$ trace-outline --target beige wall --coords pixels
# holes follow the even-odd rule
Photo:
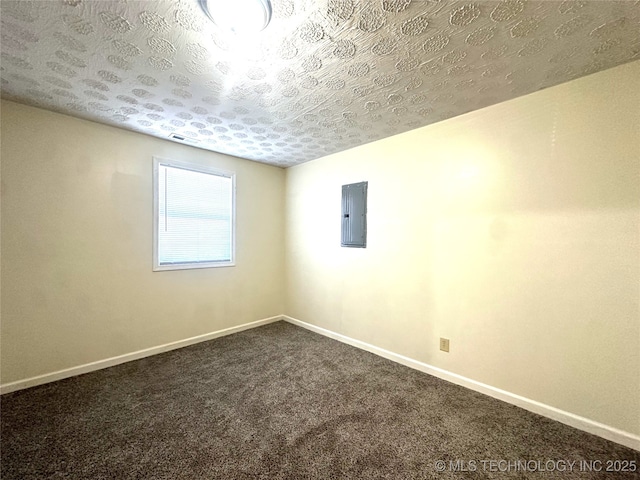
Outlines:
[[[284,247],[283,203],[285,174],[283,170],[17,104],[2,101],[2,226],[1,261],[2,265],[1,380],[3,384],[203,334],[283,313]],[[237,251],[235,267],[177,271],[152,272],[152,155],[236,171],[237,177]]]
[[[640,61],[470,114],[289,169],[282,170],[8,102],[2,102],[1,333],[1,380],[3,384],[183,339],[283,313],[470,378],[636,434],[640,434],[640,155]],[[152,273],[152,155],[209,165],[237,171],[237,267]],[[367,249],[339,248],[340,185],[365,180],[369,182],[369,236]],[[449,355],[437,350],[440,335],[452,339]]]
[[[640,435],[640,244],[640,88],[639,61],[453,119],[287,169],[287,315],[554,407]],[[360,181],[369,181],[368,248],[364,249],[340,248],[340,185]],[[438,339],[442,336],[451,339],[451,353],[439,352]]]

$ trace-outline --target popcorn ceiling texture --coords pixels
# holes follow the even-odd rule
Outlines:
[[[1,89],[3,98],[164,138],[174,132],[197,140],[198,147],[283,167],[290,166],[423,126],[640,58],[640,1],[549,0],[519,0],[460,2],[429,0],[380,0],[364,2],[353,0],[272,0],[274,12],[271,24],[261,33],[240,38],[220,30],[207,19],[195,0],[71,0],[21,1],[0,1],[1,28]]]

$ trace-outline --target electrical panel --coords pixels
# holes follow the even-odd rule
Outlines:
[[[367,194],[368,182],[361,182],[342,186],[342,227],[341,246],[346,247],[366,248],[367,218]]]

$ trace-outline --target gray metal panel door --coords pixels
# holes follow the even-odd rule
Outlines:
[[[366,224],[367,202],[367,192],[368,182],[361,182],[342,186],[342,236],[341,245],[347,247],[353,247],[366,248]]]

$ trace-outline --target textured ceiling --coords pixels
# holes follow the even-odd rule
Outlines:
[[[582,0],[548,1],[518,0],[461,2],[417,0],[272,0],[274,12],[271,24],[262,32],[243,38],[221,31],[205,17],[196,0],[73,0],[19,1],[1,0],[1,90],[4,98],[164,138],[173,132],[194,139],[198,147],[280,166],[290,166],[474,110],[626,62],[640,58],[640,1],[602,1]]]

